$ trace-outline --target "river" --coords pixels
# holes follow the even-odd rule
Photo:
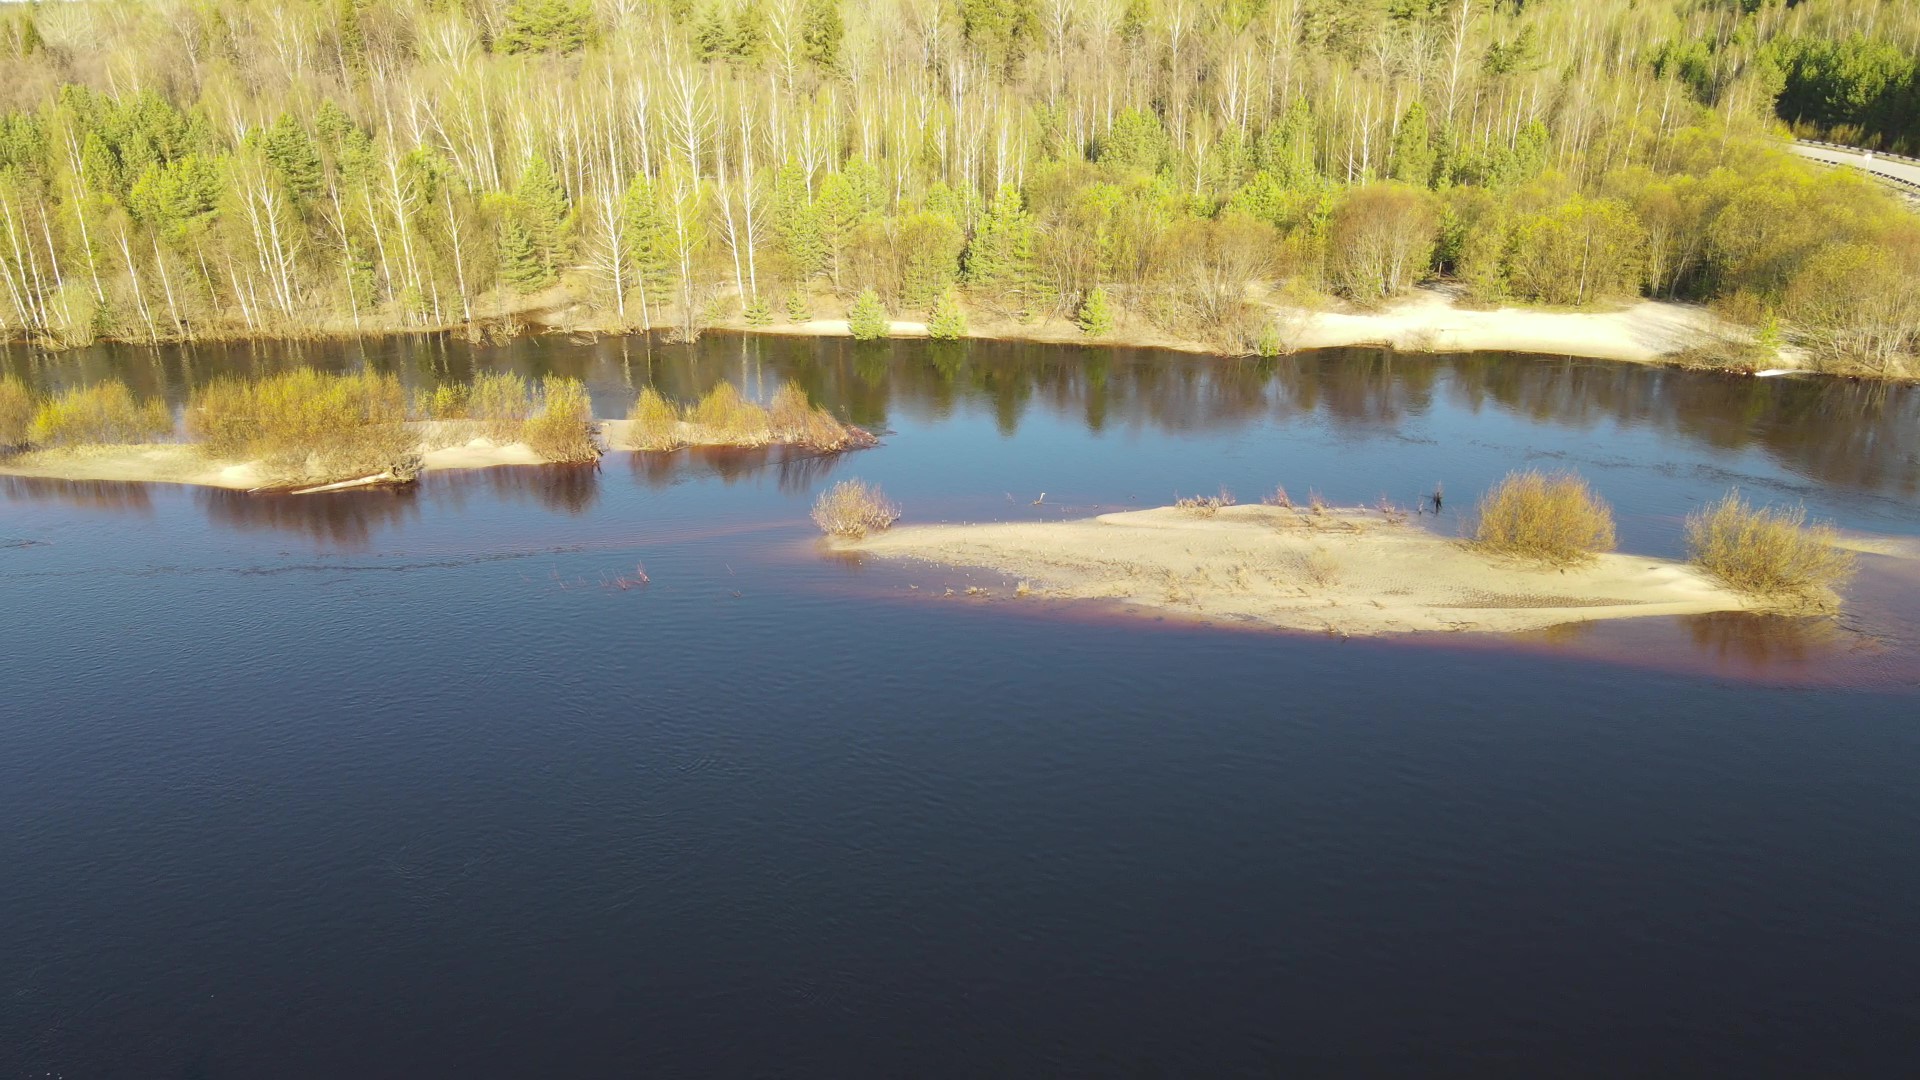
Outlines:
[[[632,339],[533,339],[482,349],[430,338],[343,345],[0,354],[0,368],[49,389],[112,375],[179,404],[200,380],[299,364],[389,367],[417,386],[491,367],[582,377],[603,416],[621,414],[644,384],[687,400],[722,379],[764,395],[789,378],[884,442],[838,458],[759,453],[611,454],[596,467],[429,473],[413,489],[270,498],[201,488],[0,480],[0,1077],[180,1077],[1497,1074],[1612,1075],[1657,1061],[1698,1074],[1874,1073],[1909,1059],[1911,972],[1920,960],[1920,563],[1865,555],[1842,618],[1637,619],[1531,635],[1330,639],[1019,599],[991,575],[826,556],[806,516],[814,494],[845,476],[880,482],[913,520],[1061,519],[1220,489],[1408,505],[1443,484],[1442,531],[1459,531],[1478,491],[1518,466],[1577,468],[1617,509],[1622,550],[1677,558],[1684,514],[1732,487],[1880,537],[1920,538],[1920,391],[1813,379],[1742,379],[1591,361],[1346,350],[1261,361],[1018,344],[855,343],[713,335],[691,349]]]

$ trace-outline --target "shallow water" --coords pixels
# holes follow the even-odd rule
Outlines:
[[[0,366],[50,387],[114,374],[177,402],[204,378],[298,363],[387,365],[418,385],[492,366],[586,378],[601,415],[618,414],[647,381],[685,398],[724,378],[765,393],[787,377],[886,438],[881,448],[835,458],[758,454],[610,455],[601,466],[429,474],[413,490],[306,497],[0,479],[0,1040],[0,1076],[1273,1074],[1372,1071],[1609,1073],[1658,1061],[1696,1072],[1876,1072],[1904,1059],[1919,938],[1920,573],[1911,562],[1865,556],[1844,619],[1654,618],[1526,636],[1337,641],[1016,600],[991,576],[823,556],[804,518],[813,494],[846,475],[880,481],[916,521],[1061,517],[1217,489],[1408,505],[1443,483],[1446,531],[1486,484],[1518,465],[1577,467],[1617,507],[1624,550],[1676,557],[1683,515],[1731,485],[1877,535],[1920,537],[1920,393],[1838,382],[1730,379],[1583,361],[1345,351],[1261,363],[1060,347],[795,342],[712,335],[693,351],[631,340],[521,342],[494,350],[402,339],[366,349],[106,350],[51,359],[0,353]]]

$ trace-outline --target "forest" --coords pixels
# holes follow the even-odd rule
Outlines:
[[[539,327],[693,335],[712,325],[774,326],[852,313],[856,327],[927,318],[937,337],[1055,316],[1100,339],[1140,324],[1236,353],[1281,349],[1276,310],[1383,303],[1423,282],[1451,282],[1467,303],[1591,307],[1645,297],[1706,302],[1768,346],[1791,343],[1828,369],[1886,376],[1920,372],[1920,216],[1871,181],[1791,157],[1788,132],[1899,150],[1920,141],[1914,6],[1851,0],[365,0],[83,0],[0,6],[0,333],[44,346],[448,330],[495,337]]]

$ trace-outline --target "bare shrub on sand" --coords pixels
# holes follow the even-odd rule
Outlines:
[[[126,386],[115,379],[69,390],[37,406],[26,440],[35,446],[113,445],[153,441],[169,435],[173,429],[172,415],[162,400],[136,401]]]
[[[1838,535],[1829,523],[1808,524],[1805,507],[1756,509],[1741,498],[1737,490],[1730,490],[1720,501],[1692,513],[1685,523],[1690,560],[1734,589],[1757,596],[1781,598],[1816,598],[1845,582],[1855,568],[1852,554],[1834,545]]]
[[[36,407],[33,396],[23,381],[10,377],[0,377],[0,452],[28,444]]]
[[[840,421],[824,408],[812,404],[806,393],[795,384],[788,382],[777,391],[768,408],[769,423],[773,438],[782,443],[827,452],[870,446],[876,441],[866,430]]]
[[[769,417],[766,409],[743,398],[731,383],[723,382],[717,385],[688,412],[687,422],[693,430],[693,441],[701,445],[722,446],[761,446],[772,441]]]
[[[652,387],[645,387],[628,413],[624,445],[629,449],[641,451],[662,451],[675,449],[684,443],[680,430],[680,414],[673,404]]]
[[[1512,472],[1481,499],[1475,544],[1492,553],[1556,564],[1570,564],[1585,561],[1616,546],[1611,506],[1594,494],[1585,480],[1571,472],[1545,473],[1531,470]]]
[[[1223,487],[1217,495],[1209,496],[1191,496],[1177,497],[1174,505],[1178,509],[1199,517],[1212,517],[1225,507],[1234,505],[1236,501],[1235,497]]]
[[[522,438],[536,454],[549,461],[561,463],[577,463],[598,461],[601,451],[595,439],[590,399],[584,384],[576,379],[549,375],[543,382],[540,409],[522,423]]]
[[[900,508],[887,500],[879,487],[857,479],[850,479],[835,484],[819,497],[811,512],[812,521],[828,536],[846,539],[860,539],[874,532],[886,531],[900,516]]]

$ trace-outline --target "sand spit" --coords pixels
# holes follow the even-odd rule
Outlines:
[[[152,444],[95,446],[50,449],[0,457],[0,475],[66,480],[168,483],[242,490],[336,490],[378,482],[365,479],[305,487],[273,482],[257,462],[231,462],[207,458],[196,444],[158,443]],[[498,466],[543,464],[544,460],[525,443],[497,444],[482,438],[455,445],[422,450],[422,471],[489,468]]]
[[[836,546],[845,550],[988,570],[1025,580],[1036,597],[1118,600],[1145,612],[1257,623],[1290,629],[1361,635],[1431,631],[1522,631],[1581,621],[1750,609],[1756,605],[1685,564],[1615,553],[1564,571],[1489,558],[1460,542],[1369,510],[1310,511],[1251,505],[1227,507],[1208,517],[1172,507],[1110,514],[1066,522],[911,526]]]

